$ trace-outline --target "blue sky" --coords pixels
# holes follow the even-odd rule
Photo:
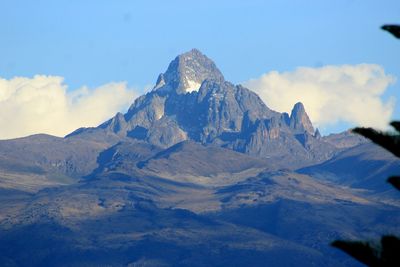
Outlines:
[[[93,88],[112,82],[126,81],[129,86],[142,90],[155,82],[157,75],[165,70],[169,62],[178,54],[195,47],[199,49],[215,61],[227,79],[235,83],[240,83],[274,70],[281,72],[293,71],[300,66],[316,68],[331,65],[370,63],[382,66],[387,74],[400,78],[400,65],[399,60],[400,42],[384,31],[380,30],[380,26],[386,23],[400,23],[400,1],[341,0],[329,1],[256,1],[208,1],[146,1],[64,0],[54,1],[46,0],[26,1],[15,0],[0,2],[0,78],[11,79],[16,76],[31,77],[38,74],[64,77],[64,82],[72,91],[85,85]],[[394,96],[400,100],[400,90],[398,81],[390,86],[383,97]],[[399,117],[400,111],[398,103],[394,111],[395,117]],[[339,122],[332,130],[343,127]]]

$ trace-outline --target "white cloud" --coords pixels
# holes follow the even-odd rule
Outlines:
[[[63,136],[80,127],[96,126],[124,109],[133,102],[137,94],[134,90],[127,88],[126,83],[111,83],[92,89],[85,87],[69,92],[61,77],[55,76],[49,76],[37,75],[32,78],[16,77],[9,80],[0,78],[0,139],[6,139],[25,136],[38,133],[45,133],[59,136]]]
[[[310,118],[317,127],[330,127],[342,122],[348,123],[355,126],[370,126],[385,129],[392,115],[395,101],[393,97],[386,101],[382,100],[382,95],[390,84],[394,83],[394,77],[386,74],[381,66],[372,64],[360,64],[358,65],[326,66],[318,68],[301,67],[292,72],[285,72],[281,73],[274,71],[264,74],[260,78],[247,81],[243,85],[259,94],[269,108],[282,112],[290,112],[294,104],[299,101],[303,103]]]

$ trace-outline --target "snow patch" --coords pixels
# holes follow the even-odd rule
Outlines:
[[[188,87],[185,88],[185,91],[189,93],[194,91],[198,91],[200,89],[201,85],[202,84],[191,80],[187,80]]]
[[[160,120],[164,115],[164,110],[163,108],[159,108],[155,110],[155,118],[156,120]]]
[[[163,81],[159,83],[152,89],[154,90],[158,89],[164,86],[165,84],[165,82]]]

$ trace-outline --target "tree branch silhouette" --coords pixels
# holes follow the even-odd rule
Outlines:
[[[360,262],[373,267],[400,267],[400,240],[398,237],[391,235],[386,235],[381,237],[380,244],[376,246],[365,241],[351,241],[337,240],[331,243],[332,246],[342,250]],[[358,127],[352,130],[355,133],[361,135],[387,150],[400,159],[400,121],[394,121],[389,124],[396,130],[393,132],[383,132],[370,128]],[[400,39],[400,25],[385,25],[380,28],[389,32],[396,37]],[[400,191],[400,176],[390,176],[387,180],[393,187]]]

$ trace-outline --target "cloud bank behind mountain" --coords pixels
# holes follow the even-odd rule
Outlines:
[[[302,101],[314,125],[323,129],[343,122],[351,125],[370,126],[385,129],[393,114],[395,102],[394,97],[384,100],[383,95],[389,86],[395,82],[395,78],[385,73],[381,66],[373,64],[361,64],[357,65],[327,66],[317,68],[302,67],[290,72],[269,72],[256,79],[252,79],[242,84],[255,91],[270,108],[282,112],[289,112],[295,103]],[[37,75],[32,78],[22,77],[17,77],[10,79],[0,79],[0,139],[16,138],[39,133],[45,133],[59,136],[63,136],[80,127],[96,126],[113,116],[118,112],[123,112],[135,99],[139,95],[139,91],[128,87],[124,82],[113,82],[94,88],[83,87],[73,90],[69,90],[62,77],[54,76]]]
[[[389,85],[395,83],[395,77],[386,74],[381,66],[373,64],[361,64],[357,65],[327,66],[318,68],[300,67],[290,72],[283,72],[271,71],[258,78],[247,81],[242,84],[256,92],[270,108],[282,112],[289,112],[295,103],[300,101],[304,104],[312,122],[318,127],[328,127],[342,122],[356,126],[369,126],[384,129],[390,120],[394,110],[395,99],[392,97],[385,101],[382,97]]]
[[[96,88],[91,89],[84,87],[75,90],[69,91],[67,87],[63,82],[63,78],[58,76],[51,76],[37,75],[32,78],[20,77],[16,77],[8,80],[0,78],[0,139],[6,139],[25,136],[40,133],[45,133],[59,136],[63,136],[80,127],[96,126],[114,115],[119,111],[122,111],[130,105],[138,94],[136,91],[127,87],[126,83],[109,83]]]

